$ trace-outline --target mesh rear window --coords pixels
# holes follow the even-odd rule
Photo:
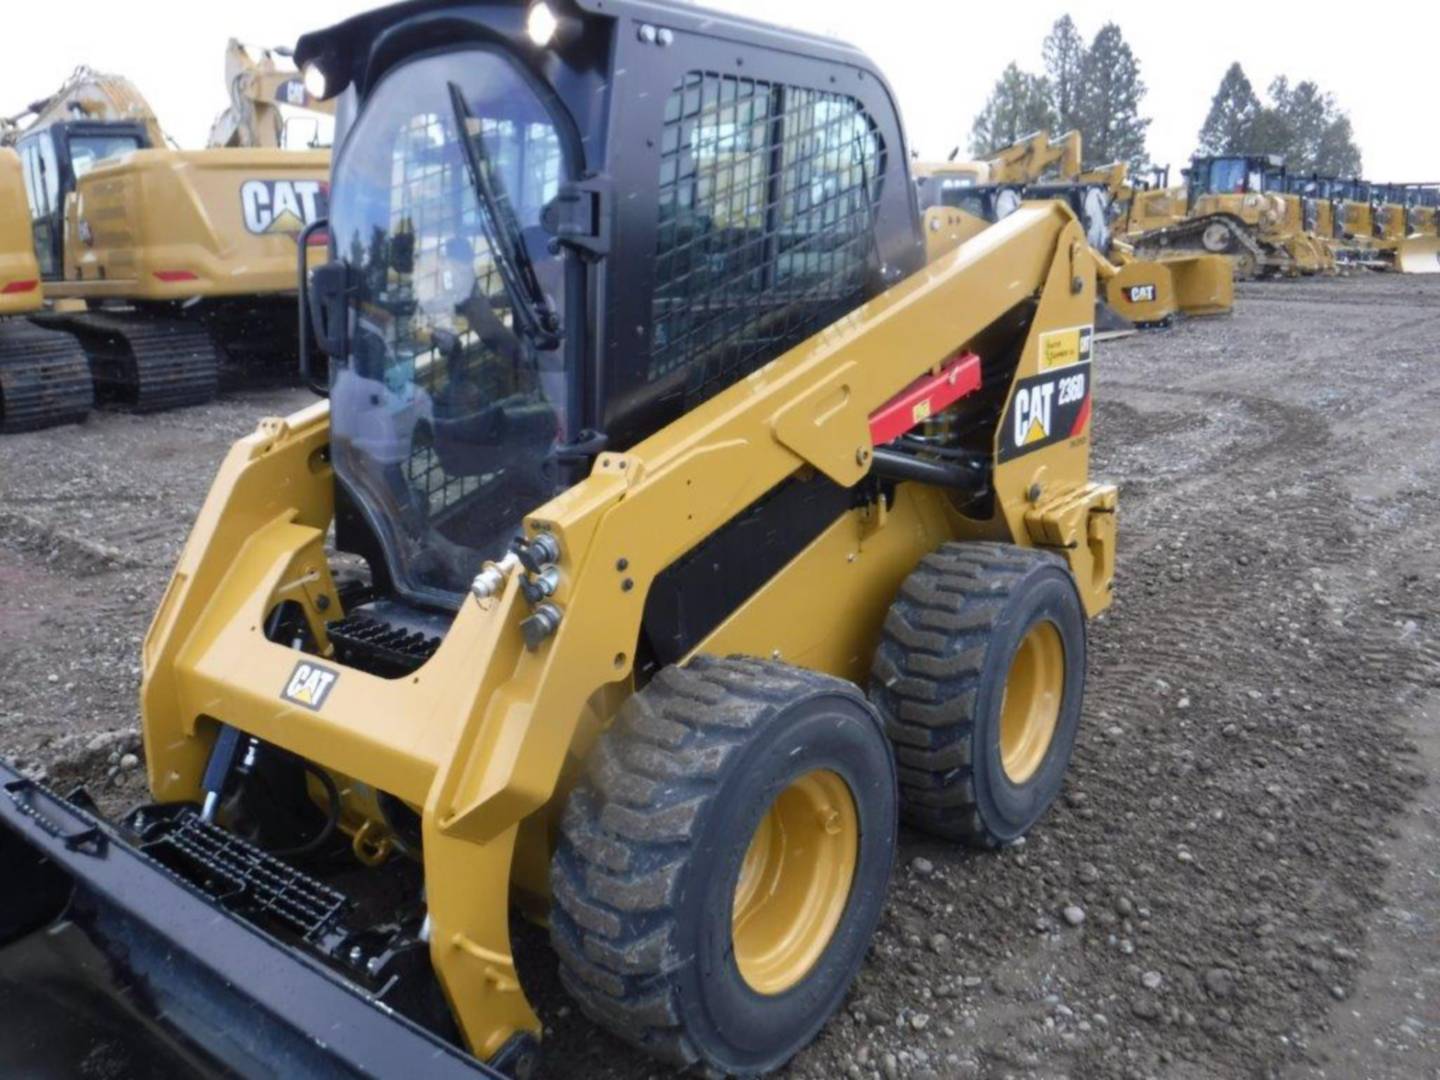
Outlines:
[[[662,136],[653,328],[647,375],[650,380],[687,368],[687,403],[702,401],[817,332],[865,298],[874,249],[873,218],[885,169],[885,150],[872,122],[855,99],[844,95],[713,73],[688,73],[667,100]]]

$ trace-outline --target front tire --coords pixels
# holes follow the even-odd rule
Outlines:
[[[899,802],[893,756],[876,712],[851,683],[777,663],[700,657],[684,668],[668,667],[626,703],[591,755],[586,777],[569,798],[552,870],[552,936],[565,986],[591,1019],[658,1058],[682,1066],[699,1063],[714,1073],[754,1075],[779,1067],[810,1041],[841,1003],[865,956],[882,909],[894,854]]]
[[[1066,562],[1051,553],[997,543],[950,543],[928,557],[910,574],[888,613],[872,669],[870,698],[882,715],[897,753],[904,819],[923,831],[983,848],[995,848],[1022,837],[1047,810],[1060,791],[1078,727],[1084,695],[1086,647],[1084,610]]]

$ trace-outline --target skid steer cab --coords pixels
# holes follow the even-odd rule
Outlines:
[[[1015,842],[1040,820],[1060,789],[1083,708],[1087,621],[1111,601],[1117,492],[1088,477],[1094,385],[1094,264],[1076,217],[1059,202],[1023,206],[973,240],[955,243],[943,207],[920,213],[893,95],[867,57],[846,45],[676,3],[588,0],[574,3],[403,3],[302,38],[295,53],[310,84],[338,102],[327,263],[313,274],[308,303],[324,354],[310,360],[328,399],[242,439],[224,462],[144,643],[143,732],[153,801],[117,827],[20,779],[0,803],[0,841],[25,873],[66,883],[0,925],[12,932],[64,918],[92,929],[170,1023],[235,1072],[427,1074],[466,1063],[523,1075],[535,1062],[541,1029],[511,944],[512,912],[549,930],[532,963],[557,967],[589,1020],[663,1062],[746,1076],[777,1069],[819,1033],[860,969],[885,900],[899,821],[983,849]]]

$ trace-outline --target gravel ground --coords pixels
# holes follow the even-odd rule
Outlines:
[[[1374,1077],[1440,1077],[1440,649],[1434,627],[1440,594],[1440,435],[1432,393],[1440,391],[1440,279],[1368,277],[1241,286],[1236,315],[1102,345],[1097,362],[1096,473],[1122,485],[1119,583],[1115,607],[1094,625],[1086,716],[1063,799],[1022,845],[983,857],[904,833],[887,915],[847,1008],[787,1070],[794,1077]],[[139,641],[226,445],[261,417],[304,404],[306,393],[271,389],[156,418],[99,413],[83,426],[0,440],[0,751],[62,787],[83,780],[110,810],[143,798],[136,720]],[[547,1022],[546,1075],[642,1078],[659,1070],[579,1018],[557,988],[548,951],[535,948],[525,976]]]

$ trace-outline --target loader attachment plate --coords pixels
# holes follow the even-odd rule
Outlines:
[[[232,912],[234,896],[210,895],[161,863],[176,858],[213,860],[234,891],[239,876],[271,873],[268,855],[216,850],[206,826],[182,820],[155,859],[143,849],[151,846],[73,801],[59,797],[0,761],[0,863],[9,879],[0,895],[0,949],[23,947],[28,931],[56,938],[78,929],[104,958],[127,1006],[173,1038],[183,1054],[204,1059],[223,1075],[321,1077],[498,1077],[502,1075],[385,1005],[374,994]],[[284,883],[278,894],[300,904],[290,919],[312,918],[316,899],[329,900],[300,881]],[[333,926],[329,911],[320,911],[317,927]],[[250,898],[272,895],[252,888]]]

